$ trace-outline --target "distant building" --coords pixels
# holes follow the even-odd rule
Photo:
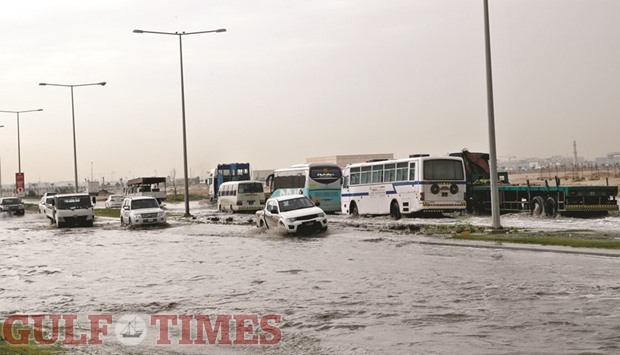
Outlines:
[[[306,163],[333,163],[343,168],[350,164],[364,162],[372,160],[383,159],[388,159],[386,160],[394,159],[394,153],[390,153],[388,154],[372,154],[350,155],[337,155],[333,156],[313,157],[306,158]]]
[[[595,158],[595,160],[596,164],[601,165],[611,165],[620,164],[620,152],[611,152],[613,153],[609,153],[606,155],[608,156]]]

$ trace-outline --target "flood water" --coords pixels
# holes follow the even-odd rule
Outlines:
[[[198,218],[192,222],[173,220],[167,228],[122,228],[116,219],[97,218],[94,228],[57,229],[36,213],[20,217],[0,217],[0,320],[16,314],[112,314],[115,321],[126,315],[137,315],[146,321],[147,334],[138,346],[120,343],[112,326],[102,345],[77,345],[72,352],[88,354],[391,354],[620,354],[620,257],[532,251],[447,245],[429,245],[420,242],[434,238],[346,227],[346,216],[336,216],[328,232],[321,236],[297,238],[260,230],[244,222],[252,216],[235,215],[232,223],[224,224],[227,214],[214,221],[212,211],[197,211]],[[274,345],[179,345],[180,331],[171,326],[171,345],[157,345],[158,327],[148,324],[149,316],[158,315],[191,315],[280,314],[281,341]],[[368,219],[368,226],[382,223],[383,219]],[[364,224],[365,218],[359,218],[355,223]],[[437,223],[456,223],[445,219]],[[597,219],[589,224],[604,223]]]

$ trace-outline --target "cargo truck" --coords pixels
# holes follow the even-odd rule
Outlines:
[[[600,186],[578,185],[563,185],[557,176],[550,182],[545,179],[543,183],[533,184],[529,180],[524,184],[513,184],[509,182],[508,172],[498,172],[499,213],[518,212],[528,212],[535,216],[541,216],[554,217],[558,215],[585,217],[606,215],[612,211],[618,211],[618,204],[616,198],[618,194],[618,186],[612,186],[608,184]],[[489,160],[489,153],[475,153],[464,150],[450,155],[464,158],[467,182],[465,195],[467,211],[473,213],[486,214],[491,213],[491,194]]]

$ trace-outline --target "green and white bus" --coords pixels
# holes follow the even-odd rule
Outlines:
[[[309,164],[300,164],[285,168],[276,169],[273,174],[267,177],[266,184],[270,189],[272,197],[301,194],[306,196],[327,213],[332,213],[340,211],[340,201],[342,170],[338,165],[330,163],[313,163]]]

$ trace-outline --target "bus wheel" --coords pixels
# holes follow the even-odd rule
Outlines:
[[[397,220],[401,218],[401,215],[398,203],[397,201],[392,201],[391,205],[390,206],[390,215],[393,219]]]
[[[546,216],[553,218],[556,217],[557,213],[557,204],[554,198],[549,196],[545,202],[545,208],[544,208]]]
[[[544,201],[542,197],[540,196],[535,196],[530,203],[530,207],[531,215],[534,216],[540,216],[545,212]]]
[[[352,215],[354,217],[358,217],[359,215],[358,207],[357,206],[355,202],[352,202],[350,205],[350,215]]]

